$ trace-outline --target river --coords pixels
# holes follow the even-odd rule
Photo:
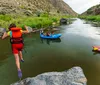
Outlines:
[[[59,31],[62,35],[60,39],[59,40],[51,41],[43,40],[43,43],[41,40],[39,36],[39,33],[35,33],[29,34],[24,36],[25,46],[25,48],[23,52],[23,56],[25,61],[24,63],[21,63],[21,66],[23,74],[23,79],[29,77],[34,77],[39,74],[46,72],[58,71],[58,72],[70,69],[71,68],[74,66],[79,66],[82,68],[85,75],[88,81],[88,85],[100,85],[100,53],[98,53],[92,52],[92,46],[96,45],[100,45],[100,27],[94,27],[90,24],[86,24],[84,20],[78,19],[76,19],[72,24],[68,25],[60,26],[60,29],[62,30]],[[11,46],[10,48],[9,38],[2,40],[0,38],[0,85],[10,85],[10,84],[15,82],[18,81],[17,72],[14,58],[11,52]]]

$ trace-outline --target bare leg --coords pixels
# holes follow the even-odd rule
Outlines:
[[[24,62],[23,55],[22,56],[22,51],[19,51],[19,55],[21,62]]]
[[[22,51],[19,51],[19,54],[20,60],[23,60]]]
[[[15,59],[18,72],[18,76],[21,80],[22,76],[22,73],[20,68],[19,55],[18,54],[14,54]]]
[[[21,70],[20,67],[19,57],[18,54],[14,54],[15,59],[17,68],[17,70]]]

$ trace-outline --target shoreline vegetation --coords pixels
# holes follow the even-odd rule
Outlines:
[[[100,15],[88,15],[86,16],[79,16],[79,18],[87,20],[96,22],[100,22]]]
[[[69,20],[70,23],[70,18],[73,18],[73,16],[65,15],[58,15],[54,16],[46,14],[42,14],[42,15],[38,17],[39,16],[32,16],[18,15],[8,15],[10,14],[2,15],[0,13],[0,27],[8,29],[9,24],[11,23],[15,23],[16,25],[22,27],[23,29],[25,25],[30,26],[30,27],[39,29],[40,28],[48,28],[50,26],[54,26],[52,25],[59,26],[59,23],[61,18],[65,18]]]
[[[100,27],[100,15],[88,15],[86,16],[77,16],[81,19],[84,19],[88,22],[86,23],[92,23],[94,26],[99,27]],[[89,21],[90,21],[91,22],[89,22]]]

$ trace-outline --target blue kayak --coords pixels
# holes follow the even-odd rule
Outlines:
[[[51,34],[50,36],[46,36],[46,35],[40,33],[40,37],[44,39],[56,39],[61,37],[61,34]]]

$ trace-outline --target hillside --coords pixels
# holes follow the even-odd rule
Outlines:
[[[90,8],[85,12],[81,15],[100,15],[100,4],[95,6],[94,6]]]
[[[0,0],[0,14],[22,14],[29,15],[33,14],[37,12],[42,12],[57,13],[62,13],[70,15],[78,15],[62,0]]]

